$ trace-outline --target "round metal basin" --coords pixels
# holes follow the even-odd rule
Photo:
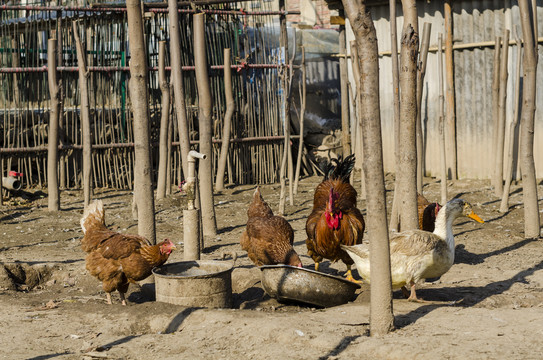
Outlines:
[[[167,264],[153,269],[153,273],[155,277],[156,296],[156,300],[173,304],[193,307],[230,308],[232,305],[232,296],[231,273],[233,268],[231,263],[209,260],[197,260],[195,261],[186,261]]]
[[[287,265],[266,265],[260,267],[261,271],[263,287],[267,294],[281,301],[292,300],[322,307],[328,307],[340,305],[352,301],[356,297],[355,292],[362,286],[342,278],[308,269],[295,267]]]

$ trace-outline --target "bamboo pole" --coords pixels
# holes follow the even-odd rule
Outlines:
[[[507,83],[508,77],[508,51],[509,47],[504,45],[502,49],[500,68],[500,78],[499,99],[498,110],[497,133],[497,140],[494,152],[495,156],[494,165],[495,165],[494,172],[495,183],[496,187],[494,189],[495,196],[501,197],[503,192],[503,176],[504,154],[504,146],[506,114]],[[503,38],[504,44],[508,43],[510,33],[508,29],[505,29]]]
[[[446,104],[447,124],[446,128],[447,140],[447,154],[449,154],[450,158],[448,162],[448,171],[452,180],[457,180],[457,159],[456,136],[456,114],[455,101],[454,70],[453,47],[452,0],[445,0],[444,8],[445,18],[445,31],[446,29],[445,46],[446,76]]]
[[[57,43],[56,39],[48,39],[48,61],[49,65],[48,78],[50,97],[50,113],[49,122],[48,145],[47,170],[48,196],[48,211],[58,211],[60,208],[60,198],[58,176],[58,141],[60,102],[60,93],[56,67],[56,51]]]
[[[179,25],[178,6],[176,0],[168,0],[168,4],[170,39],[170,55],[173,60],[171,63],[171,76],[173,84],[174,97],[174,101],[178,124],[179,139],[180,143],[181,161],[184,179],[188,173],[188,166],[187,161],[190,148],[190,143],[188,121],[186,113],[185,95],[183,81],[183,76],[181,62],[182,57],[181,52],[181,43]]]
[[[498,128],[499,106],[500,74],[501,50],[502,37],[497,36],[495,42],[493,69],[492,94],[492,110],[493,128],[492,151],[494,153],[497,146],[498,140]],[[493,188],[497,188],[498,179],[495,172],[493,170],[491,178],[491,184]]]
[[[202,13],[193,15],[194,57],[194,61],[196,65],[196,80],[198,92],[198,108],[199,130],[199,152],[208,156],[210,161],[199,162],[199,181],[202,223],[204,236],[216,236],[217,229],[214,206],[213,193],[212,148],[212,100],[210,86],[210,79],[208,73],[207,66],[204,19],[206,15]]]
[[[168,146],[170,115],[170,86],[166,76],[165,68],[166,56],[166,42],[162,40],[159,44],[159,55],[158,59],[159,67],[159,84],[161,92],[161,100],[162,102],[161,111],[159,156],[158,176],[156,194],[157,199],[161,199],[166,196],[168,165]]]
[[[499,212],[506,213],[509,209],[509,195],[512,178],[513,168],[513,158],[515,139],[515,132],[518,122],[520,102],[520,91],[521,69],[521,63],[522,47],[518,41],[517,44],[517,63],[515,77],[515,89],[513,101],[514,101],[514,111],[512,120],[509,127],[509,140],[506,165],[505,182]]]
[[[296,166],[295,179],[293,193],[297,195],[297,191],[299,183],[300,171],[302,159],[302,155],[304,144],[304,122],[306,103],[306,78],[305,55],[305,49],[303,45],[301,47],[301,87],[299,87],[301,94],[300,93],[301,104],[299,124],[299,139],[298,152]]]
[[[89,204],[92,195],[91,184],[92,180],[91,176],[92,160],[91,152],[92,154],[92,140],[90,124],[89,93],[88,95],[88,79],[89,73],[87,73],[85,52],[81,43],[77,24],[79,21],[72,22],[74,36],[76,43],[76,48],[78,64],[80,69],[79,74],[79,82],[81,102],[82,143],[83,147],[83,152],[82,156],[83,164],[83,177],[84,199],[84,208],[86,209]]]
[[[447,188],[447,177],[446,156],[445,133],[445,125],[444,104],[443,81],[443,61],[442,40],[442,36],[441,32],[438,36],[438,69],[439,73],[438,77],[439,87],[439,131],[440,139],[439,141],[440,145],[441,167],[440,175],[441,179],[441,204],[446,204],[448,199]]]
[[[148,239],[152,244],[156,243],[154,200],[151,177],[152,173],[152,167],[150,156],[150,139],[149,128],[147,62],[145,54],[141,9],[139,0],[127,0],[127,14],[131,53],[130,70],[131,77],[129,82],[134,124],[135,162],[134,177],[135,181],[134,190],[138,215],[138,234]]]
[[[421,47],[419,58],[417,74],[416,96],[417,106],[416,129],[417,160],[417,193],[423,194],[424,161],[425,157],[424,150],[424,145],[423,141],[421,112],[422,106],[422,99],[424,84],[424,80],[427,63],[427,57],[430,40],[431,28],[431,24],[425,21],[423,28]]]
[[[398,176],[400,160],[399,144],[400,114],[399,81],[398,51],[397,46],[396,4],[396,0],[389,0],[390,31],[391,37],[391,54],[396,55],[391,57],[392,67],[393,89],[393,114],[394,136],[395,174],[394,192],[389,227],[390,231],[399,231],[400,227],[400,220],[398,206],[401,196],[398,190]]]
[[[222,138],[222,142],[218,164],[215,184],[216,190],[220,191],[224,189],[224,181],[226,164],[230,145],[231,122],[235,109],[235,101],[233,96],[233,92],[231,68],[231,49],[225,47],[224,52],[224,85],[226,101],[226,111],[224,119]]]

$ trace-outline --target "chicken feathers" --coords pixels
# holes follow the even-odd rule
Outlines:
[[[261,196],[260,190],[258,186],[253,195],[253,200],[247,212],[248,218],[246,229],[242,234],[240,242],[243,250],[247,251],[249,257],[256,266],[282,264],[302,267],[301,260],[293,247],[294,237],[294,231],[288,222],[283,218],[278,216],[274,216],[271,209]]]
[[[103,288],[107,295],[107,301],[111,305],[111,297],[110,293],[116,290],[119,291],[123,306],[127,304],[124,295],[127,291],[130,282],[136,282],[144,279],[151,275],[152,269],[165,263],[175,246],[171,241],[167,239],[156,245],[152,245],[147,239],[138,235],[122,234],[108,229],[105,224],[105,215],[102,200],[97,200],[88,206],[80,222],[85,236],[81,241],[81,248],[88,253],[86,260],[86,268],[91,275],[103,282]]]
[[[313,209],[306,222],[306,229],[307,237],[306,244],[309,256],[315,261],[315,269],[318,270],[319,263],[325,258],[334,261],[341,260],[347,265],[347,278],[354,281],[350,269],[353,261],[349,256],[340,246],[341,244],[351,246],[361,243],[365,226],[363,216],[356,206],[357,192],[349,183],[349,178],[355,163],[354,155],[350,155],[342,161],[333,160],[333,164],[326,170],[324,180],[315,189]]]

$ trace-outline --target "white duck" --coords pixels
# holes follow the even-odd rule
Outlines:
[[[392,289],[402,288],[403,293],[407,295],[406,285],[410,284],[411,292],[408,300],[420,302],[416,295],[415,284],[424,279],[438,277],[447,272],[454,263],[455,242],[452,230],[452,224],[455,219],[461,216],[469,217],[480,223],[485,222],[473,212],[471,204],[461,199],[452,199],[438,213],[435,223],[435,229],[433,233],[421,230],[409,230],[393,235],[390,239]],[[361,278],[370,283],[369,244],[360,244],[353,246],[341,246],[351,257],[354,261]]]

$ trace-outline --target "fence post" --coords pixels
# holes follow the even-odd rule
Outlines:
[[[50,96],[50,110],[49,121],[48,144],[47,185],[48,183],[48,211],[58,211],[60,208],[60,197],[58,183],[58,139],[60,104],[60,94],[57,73],[57,57],[56,59],[57,40],[53,38],[48,40],[48,80]]]

